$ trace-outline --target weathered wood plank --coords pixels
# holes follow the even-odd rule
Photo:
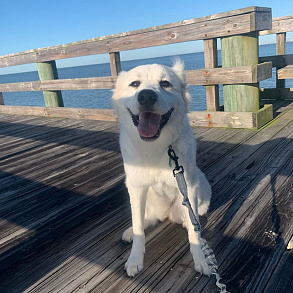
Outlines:
[[[0,105],[4,105],[5,103],[4,104],[3,94],[4,93],[0,92]]]
[[[240,128],[253,128],[253,121],[252,112],[219,112],[215,112],[207,111],[205,112],[191,112],[189,115],[190,121],[192,126],[215,127],[219,127]]]
[[[245,33],[258,30],[271,29],[271,12],[270,8],[253,7],[248,8],[242,9],[226,13],[222,13],[201,18],[188,20],[170,24],[103,37],[96,38],[78,42],[45,48],[36,49],[18,53],[6,55],[0,57],[0,67],[4,67],[29,63],[41,62],[75,57],[107,53],[117,52],[147,47],[163,45],[202,39],[207,39]],[[266,20],[258,22],[254,18],[260,18]]]
[[[285,55],[286,53],[286,33],[277,33],[276,36],[276,55]],[[285,80],[282,80],[278,78],[278,75],[276,75],[276,88],[285,88]],[[277,67],[276,70],[280,69],[280,67]]]
[[[293,88],[278,89],[274,88],[270,88],[266,89],[262,88],[260,91],[260,98],[263,99],[273,99],[271,100],[282,99],[286,100],[289,99],[293,99]]]
[[[272,19],[272,29],[268,30],[263,30],[259,32],[259,35],[264,35],[281,33],[293,31],[293,15],[287,15],[289,16],[277,17]]]
[[[230,225],[237,223],[238,231],[234,232],[232,227],[227,228],[232,234],[235,240],[231,247],[227,248],[227,254],[223,250],[218,261],[221,262],[221,258],[225,259],[225,265],[221,269],[225,272],[224,279],[226,274],[232,276],[229,281],[229,287],[232,292],[263,292],[261,288],[256,289],[258,286],[268,265],[273,265],[268,271],[269,276],[273,270],[275,257],[280,253],[282,253],[283,245],[282,239],[278,239],[278,235],[282,234],[285,241],[288,236],[288,225],[286,225],[286,217],[293,211],[288,205],[289,198],[288,193],[276,192],[274,195],[272,188],[279,190],[284,183],[288,189],[290,185],[285,176],[282,178],[275,178],[273,174],[263,178],[259,184],[259,188],[250,193],[246,200],[252,200],[258,198],[256,206],[249,206],[250,215],[243,218],[234,217]],[[286,168],[286,175],[291,176],[287,171],[289,167],[284,160],[288,160],[292,164],[292,158],[286,156],[282,161],[284,170]],[[254,261],[254,266],[251,265],[251,260],[248,255],[253,256]],[[246,250],[244,254],[237,254],[242,248]],[[279,204],[276,212],[273,200]],[[234,255],[230,255],[232,261],[228,261],[228,251]],[[276,229],[276,225],[273,224],[279,220],[280,226]],[[239,281],[244,279],[240,276],[246,275],[244,282]],[[209,288],[213,288],[212,283],[210,281]],[[242,204],[243,210],[248,207]],[[277,212],[282,210],[284,215]],[[261,189],[266,191],[260,194]]]
[[[96,120],[113,121],[117,122],[117,118],[114,114],[114,110],[102,109],[97,109],[75,108],[70,108],[48,107],[50,108],[45,107],[23,106],[0,106],[0,113],[26,115],[44,116],[49,117],[64,117],[78,119],[89,119]]]
[[[245,66],[226,68],[216,68],[193,70],[186,71],[187,80],[190,85],[201,85],[224,84],[228,84],[237,83],[241,84],[246,83],[257,82],[271,77],[271,62],[267,62],[253,66]],[[114,76],[110,76],[106,77],[97,77],[87,78],[67,79],[49,80],[26,82],[12,83],[0,84],[0,91],[4,92],[23,91],[42,91],[67,90],[90,89],[111,89],[115,87],[116,77]]]
[[[253,82],[259,82],[261,81],[272,77],[272,62],[263,62],[265,63],[257,64],[256,66],[256,70],[254,65],[252,68],[252,74],[256,73],[256,77],[254,77],[251,79],[255,81]]]
[[[276,36],[276,54],[279,55],[285,55],[286,53],[286,34],[285,32],[283,33],[277,33]]]
[[[58,79],[58,73],[55,60],[54,60],[46,62],[38,63],[37,64],[39,78],[41,81],[46,80],[53,80]],[[61,92],[60,90],[56,91],[49,91],[45,90],[47,91],[43,91],[43,94],[45,102],[46,107],[64,107],[64,105]]]
[[[13,157],[13,148],[5,147],[5,154],[12,154],[8,159],[1,157],[0,187],[7,179],[14,183],[6,191],[6,199],[0,198],[1,211],[6,208],[1,199],[9,206],[5,214],[1,213],[1,219],[11,216],[12,223],[28,228],[30,223],[36,235],[10,250],[0,274],[1,289],[7,293],[25,292],[29,293],[94,291],[99,292],[191,292],[212,292],[216,290],[214,279],[195,274],[187,240],[187,232],[178,225],[165,222],[147,231],[146,236],[147,242],[144,272],[134,279],[126,277],[123,268],[131,247],[121,242],[121,232],[131,224],[129,204],[122,176],[118,182],[119,188],[108,189],[123,172],[123,168],[118,145],[117,124],[111,124],[115,132],[115,142],[111,142],[112,134],[104,121],[99,131],[100,122],[83,120],[71,122],[64,119],[32,118],[24,117],[28,122],[25,126],[17,122],[18,116],[2,120],[5,114],[0,114],[0,122],[6,121],[0,128],[0,135],[6,134],[8,139],[22,139],[23,143],[21,150],[21,140],[15,144],[17,153]],[[284,262],[289,267],[291,258],[279,262],[283,238],[286,244],[292,235],[288,221],[291,214],[288,199],[292,190],[292,114],[289,110],[271,125],[259,131],[212,129],[200,131],[198,164],[205,172],[213,187],[213,200],[208,216],[201,219],[204,236],[215,250],[222,274],[230,292],[263,292],[258,284],[266,283],[267,277],[275,271],[275,264]],[[279,223],[281,235],[276,244],[265,232],[275,231],[274,223]],[[49,128],[45,124],[36,129],[38,119],[42,123],[53,120]],[[64,161],[49,156],[59,152]],[[278,212],[272,211],[274,193]],[[116,154],[111,155],[114,145]],[[291,280],[286,279],[287,284],[292,284]],[[17,131],[17,127],[22,127],[22,131]],[[0,154],[4,147],[1,143]],[[47,146],[39,143],[48,142]],[[29,147],[26,152],[26,142]]]
[[[253,113],[254,128],[257,129],[261,128],[273,119],[273,106],[274,105],[270,104],[271,105],[265,104],[263,108],[262,108],[258,111]]]
[[[24,91],[37,91],[48,90],[46,91],[53,90],[68,90],[91,89],[109,89],[115,87],[116,78],[111,76],[107,77],[100,77],[86,78],[66,79],[50,80],[26,82],[0,84],[0,87],[3,92]]]
[[[278,293],[280,292],[285,293],[289,293],[293,291],[293,281],[292,277],[293,273],[293,267],[292,263],[293,255],[293,251],[286,251],[282,257],[272,278],[269,282],[266,287],[265,292],[270,293]]]
[[[237,165],[237,170],[233,167],[236,162],[231,161],[232,165],[228,167],[230,170],[230,177],[229,172],[225,174],[227,175],[221,174],[225,179],[219,182],[218,187],[213,189],[216,194],[219,192],[223,194],[223,196],[228,197],[227,200],[228,203],[230,198],[233,198],[232,194],[229,198],[229,192],[230,188],[232,188],[234,194],[241,194],[249,201],[254,202],[254,199],[258,199],[258,204],[264,204],[271,198],[271,194],[267,194],[267,200],[259,199],[260,195],[260,190],[265,190],[263,185],[259,185],[259,188],[253,189],[253,194],[250,193],[251,189],[249,189],[245,192],[239,190],[238,188],[246,181],[246,184],[250,184],[256,178],[255,182],[260,182],[260,179],[255,176],[262,176],[256,169],[262,170],[267,169],[264,173],[264,178],[266,178],[267,190],[272,191],[272,184],[275,184],[276,191],[281,184],[289,178],[285,176],[279,176],[279,177],[276,184],[271,181],[275,174],[279,174],[279,172],[289,175],[292,170],[290,170],[290,165],[292,162],[292,158],[290,158],[290,154],[286,153],[290,147],[290,143],[292,143],[291,136],[292,138],[292,128],[286,122],[283,124],[282,133],[280,131],[278,136],[281,139],[276,139],[270,140],[270,138],[274,138],[274,134],[277,129],[276,125],[272,125],[272,128],[265,128],[261,133],[264,135],[259,135],[253,136],[251,140],[245,142],[245,145],[250,145],[254,147],[252,149],[246,148],[245,154],[243,158],[244,159],[242,168],[238,163]],[[243,220],[244,220],[243,224],[239,224],[242,222],[238,218],[234,216],[233,221],[236,225],[243,228],[242,232],[247,233],[245,228],[241,225],[251,225],[253,221],[248,219],[244,216]],[[227,264],[228,268],[227,267],[223,268],[224,272],[228,269],[233,275],[232,279],[237,278],[235,273],[240,269],[234,266],[240,263],[237,261],[233,263]],[[234,212],[240,212],[239,208],[241,207],[242,212],[245,210],[253,210],[242,204],[238,205],[235,203],[238,202],[234,200],[231,203],[231,207],[234,206]],[[235,258],[237,253],[241,250],[236,240],[239,239],[239,235],[235,235],[234,249],[228,251],[230,252],[235,250]],[[244,284],[243,282],[237,283],[236,279],[233,283],[235,287],[229,290],[237,292],[242,292],[243,289],[236,289],[236,287],[240,286],[243,288]],[[221,250],[221,255],[218,260],[219,262],[223,256],[223,261],[227,257],[221,249],[224,247],[217,242],[216,245],[217,249]],[[234,229],[223,228],[223,223],[215,230],[221,229],[225,230],[225,237],[228,232]],[[278,156],[278,158],[276,158],[281,146],[285,148],[282,152],[282,162]],[[222,218],[219,214],[211,217],[210,221],[212,222]],[[250,284],[258,284],[250,277],[245,278],[245,282],[250,282]],[[269,157],[271,161],[270,167],[266,166],[264,168],[262,164],[266,164],[269,162],[266,161]],[[263,211],[263,208],[260,206],[252,209],[257,212]],[[237,152],[235,151],[228,156],[235,159],[237,156]],[[222,221],[228,221],[230,224],[229,217],[226,211],[225,216]],[[262,265],[258,266],[253,266],[253,268],[258,269],[264,269],[266,265]],[[283,136],[287,137],[287,135],[291,130],[291,135],[288,140],[282,138]],[[283,219],[283,227],[287,227],[285,223],[286,223],[286,215]],[[213,170],[214,175],[222,172],[219,170]],[[267,141],[266,148],[262,148],[262,143]],[[267,204],[267,213],[270,213],[269,208],[272,204]],[[245,271],[244,276],[250,274],[249,269]],[[259,152],[254,153],[255,147],[259,147]],[[252,277],[257,279],[257,276],[263,275],[258,273]],[[232,182],[236,186],[232,187],[227,188]],[[248,290],[248,292],[264,292],[262,291]],[[289,201],[285,197],[282,204],[283,204]],[[254,228],[250,235],[255,235],[255,232]],[[263,218],[266,222],[268,218],[266,215]],[[290,116],[289,112],[287,116],[292,123],[292,119],[289,118]],[[211,240],[212,242],[214,238],[213,234],[210,234],[212,238]],[[245,260],[238,261],[243,264],[245,263]],[[251,268],[251,264],[248,263],[247,266]],[[246,242],[248,248],[250,242]],[[197,287],[198,291],[202,288],[197,286]],[[279,169],[275,170],[277,164]],[[263,231],[264,227],[257,229],[263,229],[259,231]],[[241,148],[237,150],[241,153]],[[272,152],[272,154],[268,155],[268,152]],[[256,243],[254,239],[251,243]],[[248,255],[252,255],[248,251],[247,252]],[[286,168],[282,167],[281,162]],[[216,178],[218,182],[218,176],[216,175]],[[281,194],[279,198],[283,199]],[[250,236],[246,234],[245,238]],[[262,237],[260,236],[259,240],[261,241]],[[211,280],[210,285],[212,285],[213,283]],[[267,174],[271,174],[271,177],[267,175]],[[223,245],[227,245],[224,241]],[[207,289],[207,293],[211,291]],[[287,162],[288,158],[291,161]],[[224,173],[227,170],[223,169]],[[240,202],[243,199],[239,198]],[[266,228],[267,230],[272,229],[270,228]],[[257,144],[258,141],[261,144]],[[265,156],[262,152],[265,152]],[[259,162],[263,162],[260,165]],[[223,275],[223,276],[225,280],[225,275]],[[210,167],[212,170],[213,166]],[[240,153],[238,155],[242,156]],[[227,176],[230,178],[228,180]],[[217,207],[212,208],[212,210]],[[242,148],[242,152],[244,151]],[[244,172],[244,174],[240,173]],[[210,286],[210,290],[212,287]],[[276,147],[274,146],[279,145]],[[262,158],[258,157],[261,156]]]
[[[233,36],[225,37],[221,39],[221,46],[222,66],[224,67],[256,65],[258,64],[258,32],[251,32],[251,33]],[[244,85],[232,84],[223,86],[224,104],[224,110],[229,112],[234,111],[240,112],[241,111],[247,112],[248,111],[257,111],[259,108],[259,85],[253,81],[252,83]]]
[[[204,40],[204,52],[205,64],[205,68],[217,68],[218,66],[217,42],[217,39],[207,39],[209,40]],[[211,86],[206,86],[206,109],[210,111],[215,111],[219,110],[219,87],[218,85],[215,85]]]
[[[121,176],[111,168],[106,168],[107,164],[113,160],[118,162],[117,157],[121,158],[118,152],[113,157],[109,156],[110,151],[106,152],[100,152],[100,156],[97,156],[97,148],[94,153],[93,151],[91,156],[83,157],[85,156],[79,156],[77,152],[72,147],[70,151],[67,145],[67,151],[71,152],[72,158],[67,161],[67,167],[65,164],[66,161],[61,160],[61,165],[58,166],[58,160],[55,161],[55,168],[50,169],[42,169],[50,172],[46,174],[38,169],[30,168],[26,171],[30,171],[30,176],[25,175],[23,180],[18,176],[24,173],[18,173],[14,168],[14,172],[10,173],[10,177],[14,177],[14,194],[10,194],[10,197],[15,196],[14,199],[18,199],[19,204],[13,208],[15,212],[10,218],[11,221],[15,221],[19,224],[28,227],[26,222],[27,218],[20,215],[31,208],[31,200],[35,201],[34,208],[30,213],[30,218],[37,216],[38,220],[33,225],[29,225],[30,229],[34,229],[34,225],[38,226],[37,230],[41,237],[42,233],[41,232],[43,223],[57,216],[54,211],[55,209],[59,209],[59,213],[63,212],[72,205],[78,204],[78,201],[83,201],[82,192],[85,191],[84,187],[88,182],[87,177],[91,180],[97,180],[96,183],[102,180],[94,177],[97,175],[105,178],[109,175],[108,179],[112,176],[116,176],[117,180],[123,180],[123,172]],[[72,190],[75,190],[76,197],[71,198],[69,202],[66,199],[66,193],[60,191],[59,186],[63,186],[64,189],[71,190],[71,192],[67,192],[67,196],[73,195]],[[89,176],[85,173],[92,172],[96,168],[95,164],[97,164],[102,167],[104,172],[99,172]],[[13,201],[7,204],[7,197],[6,202],[1,211],[1,215],[6,218],[5,210],[10,209],[9,205],[13,205]],[[103,140],[96,139],[94,149],[102,146],[105,142]],[[48,191],[48,196],[42,200],[36,200],[36,196],[41,196],[42,192],[45,192]],[[97,133],[93,132],[92,133],[86,132],[79,132],[87,136],[91,135],[92,139],[97,136]],[[3,181],[3,172],[7,173],[9,179],[9,174],[3,165],[1,168],[1,178]],[[107,184],[103,186],[99,184],[95,187],[99,187],[95,193],[101,188],[105,191],[105,187],[107,190]],[[30,234],[26,233],[23,237],[19,237],[18,241],[26,239]],[[118,143],[118,138],[116,134],[115,145],[116,150],[119,150]],[[27,193],[28,184],[30,187],[30,191],[35,191],[34,195]],[[48,210],[46,212],[46,206],[50,208],[51,213],[50,217],[47,216]],[[58,204],[53,204],[56,200],[55,196],[57,196],[61,202]],[[46,163],[46,161],[42,162],[44,164],[53,163],[54,161],[49,159]],[[30,158],[29,153],[25,151],[24,155]],[[34,159],[39,162],[40,154]],[[46,138],[54,140],[51,134]],[[5,256],[5,253],[1,255],[2,261]],[[5,230],[1,228],[1,236]],[[84,140],[81,140],[85,147],[86,144]],[[94,160],[96,163],[92,164],[90,160]],[[17,220],[17,215],[20,216],[20,221]],[[50,189],[53,193],[55,189],[56,195],[50,192]],[[80,163],[72,161],[73,158]],[[70,180],[68,179],[68,175],[72,176]],[[55,151],[53,146],[51,153]],[[80,162],[85,165],[81,167]],[[41,127],[44,131],[46,127]],[[21,167],[16,165],[16,169]],[[23,184],[18,184],[20,180]],[[17,197],[17,191],[19,191],[19,195]],[[1,264],[1,270],[4,268]],[[13,176],[13,174],[17,174],[17,176]],[[3,188],[2,183],[0,188]],[[72,131],[71,135],[75,133]],[[55,143],[55,150],[57,145]],[[106,149],[110,147],[109,144]],[[34,180],[30,181],[32,177]],[[44,233],[47,229],[45,227]],[[59,177],[59,180],[55,180]],[[81,182],[77,179],[81,179]],[[2,190],[1,194],[4,194]],[[50,193],[53,196],[49,196]],[[83,207],[77,207],[78,209]],[[76,210],[77,214],[78,214],[78,210]],[[64,216],[63,220],[65,220]]]
[[[189,114],[190,122],[192,126],[218,127],[241,128],[252,128],[257,129],[263,126],[263,121],[269,122],[272,118],[273,113],[271,105],[263,108],[256,112],[228,112],[214,111],[198,112],[194,111]],[[113,110],[103,109],[66,108],[52,107],[47,108],[43,107],[23,106],[0,106],[0,113],[24,115],[30,115],[52,117],[64,117],[78,119],[85,119],[109,121],[119,121]]]
[[[120,54],[119,52],[116,52],[108,54],[110,55],[110,64],[112,76],[118,76],[119,72],[121,72],[121,67]]]
[[[259,61],[260,63],[265,62],[272,62],[272,67],[284,67],[288,65],[293,65],[293,54],[287,54],[285,55],[281,55],[269,56],[259,57]]]
[[[260,81],[272,77],[272,67],[271,62],[266,62],[264,63],[255,65],[247,66],[240,66],[220,68],[215,68],[201,69],[189,71],[184,72],[186,73],[187,80],[190,85],[202,85],[225,84],[239,84],[256,83]]]
[[[219,127],[238,128],[245,128],[258,129],[273,119],[273,112],[272,105],[265,105],[265,107],[255,112],[223,112],[219,111],[215,112],[208,111],[202,112],[191,112],[189,115],[191,126]]]
[[[284,68],[278,69],[277,73],[278,79],[292,79],[293,77],[293,65],[289,65],[285,67]]]

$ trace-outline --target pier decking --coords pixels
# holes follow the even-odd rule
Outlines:
[[[0,114],[0,226],[0,282],[1,292],[9,293],[28,292],[193,292],[218,292],[214,279],[196,274],[189,248],[186,231],[180,226],[166,221],[146,231],[146,242],[145,267],[142,273],[134,278],[127,277],[123,267],[130,251],[130,245],[121,241],[122,232],[131,224],[129,200],[124,184],[124,175],[118,140],[118,125],[114,122],[108,122]],[[219,269],[229,292],[293,292],[293,250],[286,250],[293,233],[293,103],[283,101],[278,111],[281,115],[261,130],[194,128],[198,141],[198,164],[210,181],[213,191],[213,199],[207,216],[200,218],[203,225],[203,236],[214,250],[219,264]]]

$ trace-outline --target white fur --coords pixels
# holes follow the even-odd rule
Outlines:
[[[184,64],[178,59],[172,68],[156,64],[136,67],[128,72],[120,72],[113,96],[116,112],[119,116],[120,128],[120,142],[126,176],[126,184],[130,197],[132,217],[132,226],[123,233],[122,240],[129,242],[133,241],[131,252],[125,266],[128,276],[134,276],[143,269],[143,261],[145,249],[145,242],[144,229],[157,222],[168,218],[177,223],[183,224],[187,230],[195,267],[198,272],[210,275],[211,271],[207,265],[199,244],[199,235],[194,232],[186,207],[181,205],[183,198],[178,189],[177,184],[170,167],[167,151],[170,144],[179,158],[179,162],[184,168],[185,177],[188,187],[188,193],[190,201],[197,217],[207,212],[210,203],[211,191],[210,185],[203,174],[196,165],[196,141],[187,116],[189,102],[190,98],[184,73]],[[164,126],[158,139],[151,141],[145,141],[140,138],[137,128],[134,124],[128,109],[135,115],[139,115],[140,107],[137,97],[139,92],[144,89],[150,89],[157,93],[158,99],[154,106],[154,112],[161,115],[174,108],[168,123]],[[159,82],[166,79],[173,85],[169,88],[162,88]],[[140,85],[137,89],[129,85],[136,80],[140,81]]]

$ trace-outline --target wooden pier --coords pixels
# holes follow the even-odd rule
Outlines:
[[[32,292],[178,292],[218,292],[215,286],[215,279],[196,274],[189,248],[186,230],[179,225],[166,221],[146,231],[146,242],[145,267],[142,273],[134,278],[128,278],[123,269],[132,245],[121,242],[122,232],[132,223],[128,195],[124,183],[124,174],[118,141],[118,123],[112,122],[66,119],[0,114],[0,186],[1,192],[0,203],[0,276],[1,292],[9,293]],[[293,189],[293,102],[281,102],[276,112],[279,116],[267,126],[258,131],[239,129],[194,128],[198,141],[198,163],[212,185],[213,195],[211,206],[207,216],[200,218],[203,225],[203,236],[214,250],[219,263],[219,269],[230,292],[263,292],[290,293],[293,288],[293,251],[285,249],[293,235],[292,206]]]
[[[36,111],[28,107],[21,107],[23,114],[33,112],[46,115],[51,107],[63,107],[62,91],[67,90],[90,89],[106,89],[113,88],[118,74],[122,68],[120,58],[121,51],[200,40],[204,42],[204,54],[205,68],[186,71],[187,80],[190,85],[201,85],[206,86],[206,113],[196,112],[192,113],[193,126],[225,127],[259,129],[273,118],[273,110],[269,102],[267,106],[263,107],[260,99],[293,98],[293,91],[285,88],[285,78],[291,78],[288,72],[293,64],[293,54],[286,54],[286,33],[293,30],[293,15],[272,19],[272,13],[270,8],[253,6],[245,8],[154,27],[127,32],[66,44],[36,49],[0,56],[0,67],[12,66],[36,62],[40,80],[34,81],[0,84],[0,92],[27,91],[43,91],[46,106]],[[69,79],[58,79],[58,71],[55,60],[98,54],[109,53],[111,76]],[[277,44],[277,56],[258,57],[258,35],[276,34]],[[272,77],[272,67],[276,67],[279,74],[274,91],[270,89],[259,90],[259,82]],[[0,112],[9,113],[19,113],[19,108],[0,106]],[[219,84],[223,84],[224,100],[224,105],[219,104]],[[222,64],[219,65],[217,45],[219,38],[221,43]],[[100,114],[96,109],[95,118],[100,119]],[[112,114],[112,120],[116,119]],[[77,111],[73,109],[73,113]],[[83,116],[82,112],[79,116]]]
[[[292,293],[293,287],[293,90],[285,87],[285,79],[293,78],[293,54],[286,54],[286,32],[293,31],[293,15],[271,19],[271,9],[259,7],[246,8],[146,29],[56,46],[0,56],[0,67],[31,63],[37,63],[40,80],[14,83],[0,83],[0,291],[8,293],[135,292],[218,292],[214,279],[198,275],[194,269],[186,232],[181,226],[166,221],[146,230],[145,270],[135,278],[128,278],[123,269],[132,245],[121,242],[122,232],[131,225],[130,203],[124,181],[124,171],[118,140],[118,122],[111,109],[74,109],[63,107],[62,91],[76,89],[96,89],[113,88],[118,74],[121,70],[120,51],[197,40],[204,41],[205,69],[186,71],[189,84],[206,86],[207,112],[191,112],[189,117],[198,141],[198,164],[212,185],[213,197],[208,214],[201,218],[203,236],[214,250],[224,282],[231,293]],[[59,79],[55,60],[109,52],[112,76],[74,79]],[[5,105],[5,91],[43,91],[46,107],[12,106]],[[258,35],[276,34],[277,55],[258,58]],[[276,89],[259,89],[259,81],[272,77],[272,67],[277,70]],[[218,63],[217,38],[220,38],[225,59],[221,67]],[[224,105],[219,105],[219,83],[224,85]],[[254,51],[250,59],[243,49],[248,42]],[[240,64],[235,58],[242,52]]]

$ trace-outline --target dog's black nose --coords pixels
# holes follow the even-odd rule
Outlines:
[[[145,90],[140,91],[138,95],[138,101],[140,105],[145,107],[147,108],[154,105],[157,101],[158,100],[158,96],[156,92],[152,90],[145,89]]]

